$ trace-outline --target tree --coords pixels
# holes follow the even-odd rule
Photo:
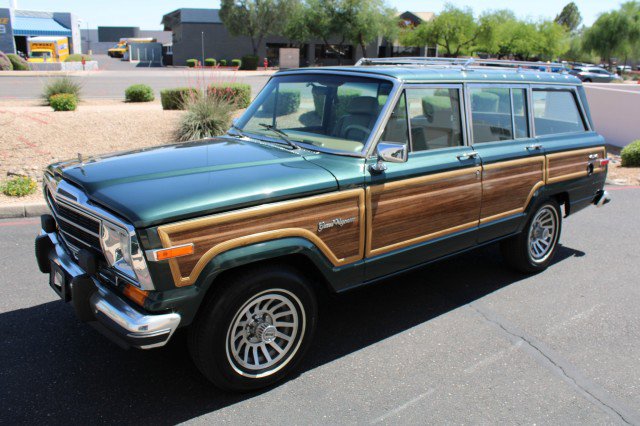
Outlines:
[[[349,23],[349,31],[347,37],[350,42],[361,47],[363,56],[367,57],[366,45],[380,37],[385,37],[388,39],[393,39],[397,36],[398,28],[398,20],[395,10],[387,6],[383,0],[348,0],[344,2],[347,19]]]
[[[636,29],[634,25],[634,19],[626,14],[619,10],[601,14],[591,28],[586,30],[583,43],[585,48],[596,53],[611,66],[612,62],[612,58],[615,54],[623,52],[629,45],[630,41],[636,37]]]
[[[582,21],[582,17],[577,6],[574,2],[568,3],[556,17],[554,21],[559,24],[565,27],[569,32],[573,32],[577,30],[579,26]]]
[[[268,36],[282,32],[283,27],[287,25],[289,13],[300,0],[221,0],[220,18],[232,35],[237,36],[243,35],[251,38],[253,54],[257,55],[258,49],[262,44],[263,39]]]
[[[474,18],[472,11],[468,8],[461,9],[447,3],[443,12],[430,21],[422,23],[413,29],[408,29],[402,32],[400,40],[403,45],[408,46],[414,46],[437,45],[444,50],[445,56],[452,57],[456,57],[462,54],[467,54],[476,41],[480,34],[480,27]]]
[[[570,46],[570,40],[568,36],[566,27],[554,21],[546,20],[548,21],[542,21],[537,24],[538,37],[537,40],[539,44],[536,53],[539,59],[552,60],[556,60],[568,50]]]

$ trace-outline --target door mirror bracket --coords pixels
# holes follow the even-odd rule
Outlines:
[[[393,163],[405,163],[408,159],[408,154],[407,145],[398,143],[380,141],[377,147],[377,151],[378,155],[377,162],[369,167],[370,171],[375,174],[379,174],[387,170],[386,162]]]

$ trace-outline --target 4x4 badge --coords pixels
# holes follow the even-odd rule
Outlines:
[[[344,219],[340,218],[336,218],[328,222],[322,221],[318,223],[318,232],[320,232],[324,230],[325,229],[332,228],[336,226],[342,227],[343,226],[347,224],[352,223],[356,221],[356,217],[349,217],[351,218]]]

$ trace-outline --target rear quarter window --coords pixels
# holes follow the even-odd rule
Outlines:
[[[586,127],[578,107],[575,96],[571,90],[546,90],[534,89],[533,94],[533,110],[536,136],[578,132],[586,131]]]

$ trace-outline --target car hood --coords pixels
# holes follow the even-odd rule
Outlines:
[[[170,145],[154,148],[89,158],[81,162],[77,160],[58,163],[49,166],[49,173],[61,177],[83,189],[92,202],[97,203],[119,215],[137,227],[148,227],[172,221],[306,195],[336,190],[338,186],[335,177],[325,169],[306,160],[304,151],[293,151],[276,145],[227,137],[195,142]]]

